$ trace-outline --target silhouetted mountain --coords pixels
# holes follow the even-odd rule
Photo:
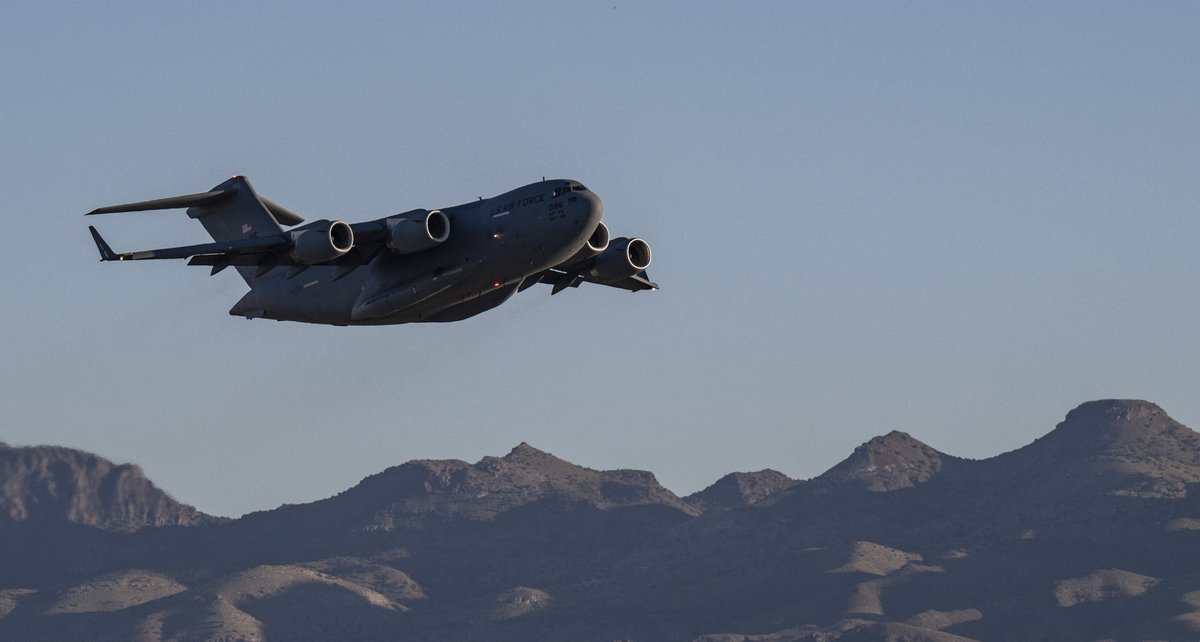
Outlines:
[[[133,530],[146,526],[191,525],[213,521],[210,517],[187,505],[179,503],[148,480],[139,467],[129,464],[117,465],[93,454],[65,448],[45,446],[14,448],[0,442],[0,522],[69,522],[110,530]]]
[[[996,465],[1024,478],[1029,483],[1130,496],[1180,498],[1186,495],[1186,485],[1200,482],[1200,435],[1175,421],[1155,404],[1136,400],[1104,400],[1086,403],[1073,410],[1053,431],[1029,445],[993,459]]]
[[[257,513],[223,524],[111,531],[105,520],[0,521],[0,639],[45,640],[379,640],[694,640],[703,642],[1049,640],[1200,640],[1200,437],[1148,402],[1111,400],[1083,404],[1047,435],[1022,448],[985,460],[968,460],[945,455],[899,431],[873,438],[818,478],[799,482],[775,471],[733,473],[682,501],[645,472],[588,470],[521,443],[507,455],[478,461],[414,461],[385,471],[328,500]],[[38,465],[0,467],[3,488],[52,488],[58,498],[77,474],[45,477]],[[94,456],[56,448],[86,463]],[[13,496],[42,497],[29,489]]]
[[[549,506],[553,510],[584,507],[601,510],[649,505],[666,507],[693,516],[697,510],[660,485],[651,472],[631,470],[599,471],[579,466],[522,443],[503,457],[485,457],[474,465],[458,460],[416,460],[368,477],[352,488],[333,497],[306,505],[290,506],[249,515],[246,522],[288,524],[296,528],[328,525],[340,531],[387,531],[423,528],[445,522],[493,520],[502,513],[533,505]]]
[[[943,470],[943,466],[952,466],[961,460],[941,453],[903,432],[893,431],[885,435],[873,438],[860,446],[847,458],[812,481],[827,486],[856,486],[871,491],[881,492],[907,488],[926,481]]]
[[[798,483],[793,479],[775,470],[766,469],[755,472],[741,472],[727,474],[708,487],[687,497],[688,503],[702,510],[725,509],[737,508],[756,504],[773,495]]]

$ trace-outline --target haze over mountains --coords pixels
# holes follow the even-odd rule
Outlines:
[[[570,463],[523,443],[506,455],[478,461],[413,461],[388,469],[329,499],[250,514],[234,521],[211,517],[173,500],[132,467],[66,448],[0,448],[0,639],[41,640],[702,640],[706,642],[1034,640],[1200,640],[1200,436],[1146,401],[1109,400],[1084,403],[1044,437],[1022,448],[980,461],[948,456],[900,431],[873,438],[816,479],[797,481],[773,470],[728,474],[693,496],[677,497],[645,471],[597,471]]]

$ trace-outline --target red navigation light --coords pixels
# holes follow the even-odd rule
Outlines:
[[[493,287],[497,288],[501,287],[502,283],[503,282],[496,280],[498,281],[494,281],[493,286]]]

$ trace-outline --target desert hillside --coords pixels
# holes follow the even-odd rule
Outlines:
[[[945,454],[901,431],[873,438],[813,480],[794,480],[776,471],[729,473],[698,493],[681,499],[643,470],[589,470],[522,443],[507,454],[478,461],[413,461],[390,468],[329,499],[223,520],[207,517],[155,488],[136,468],[65,448],[0,448],[0,627],[0,639],[41,640],[612,640],[710,642],[1193,640],[1200,636],[1200,436],[1148,401],[1108,400],[1083,403],[1043,437],[1017,450],[976,461]]]

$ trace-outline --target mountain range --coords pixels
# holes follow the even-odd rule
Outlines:
[[[978,461],[946,455],[900,431],[875,437],[815,479],[796,480],[774,470],[732,473],[693,495],[679,498],[644,470],[589,470],[522,443],[503,456],[477,462],[420,460],[389,468],[328,499],[249,514],[234,520],[205,515],[154,486],[138,469],[65,447],[0,447],[0,640],[610,640],[705,642],[1199,640],[1200,627],[1200,436],[1145,400],[1101,400],[1080,405],[1049,433],[1023,448]]]

